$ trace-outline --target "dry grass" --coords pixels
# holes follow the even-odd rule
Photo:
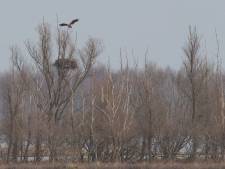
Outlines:
[[[39,165],[33,164],[16,164],[4,165],[0,165],[0,169],[225,169],[225,163],[201,162],[203,163],[198,162],[192,163],[183,163],[169,162],[165,163],[159,162],[161,163],[150,163],[152,164],[147,163],[131,164],[125,163],[127,164],[119,163],[108,163],[104,164],[102,163],[82,164],[53,164],[37,164]]]

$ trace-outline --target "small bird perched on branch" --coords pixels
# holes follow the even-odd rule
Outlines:
[[[76,19],[72,20],[69,24],[67,23],[62,23],[58,25],[60,26],[67,26],[68,28],[72,28],[72,25],[77,22],[79,21],[79,19]]]

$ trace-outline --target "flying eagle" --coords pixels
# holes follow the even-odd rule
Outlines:
[[[68,24],[66,23],[62,23],[58,25],[60,26],[67,26],[68,28],[72,28],[72,25],[77,22],[79,21],[79,19],[75,19],[73,20]]]

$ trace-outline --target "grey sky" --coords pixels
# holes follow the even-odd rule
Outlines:
[[[176,68],[180,67],[183,54],[182,51],[189,25],[196,25],[200,34],[204,36],[203,40],[207,46],[209,55],[213,56],[216,50],[215,31],[216,28],[221,42],[222,54],[225,49],[223,41],[225,37],[225,0],[0,0],[0,18],[1,22],[0,37],[0,71],[6,70],[9,65],[9,46],[16,44],[23,46],[24,41],[28,39],[35,40],[36,34],[35,29],[40,22],[41,24],[43,17],[54,27],[56,24],[56,13],[59,17],[59,21],[68,21],[77,17],[81,20],[74,28],[78,35],[78,42],[82,45],[89,36],[101,39],[104,43],[105,49],[98,61],[106,62],[109,55],[113,67],[118,67],[119,61],[119,52],[121,47],[123,52],[128,54],[131,61],[134,57],[138,58],[140,63],[143,61],[146,48],[149,48],[150,54],[149,59],[163,66],[170,66]]]

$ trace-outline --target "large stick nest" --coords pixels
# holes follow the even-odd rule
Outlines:
[[[77,67],[77,63],[75,59],[64,58],[60,58],[55,61],[54,66],[55,66],[59,69],[61,70],[68,69],[76,69]]]

